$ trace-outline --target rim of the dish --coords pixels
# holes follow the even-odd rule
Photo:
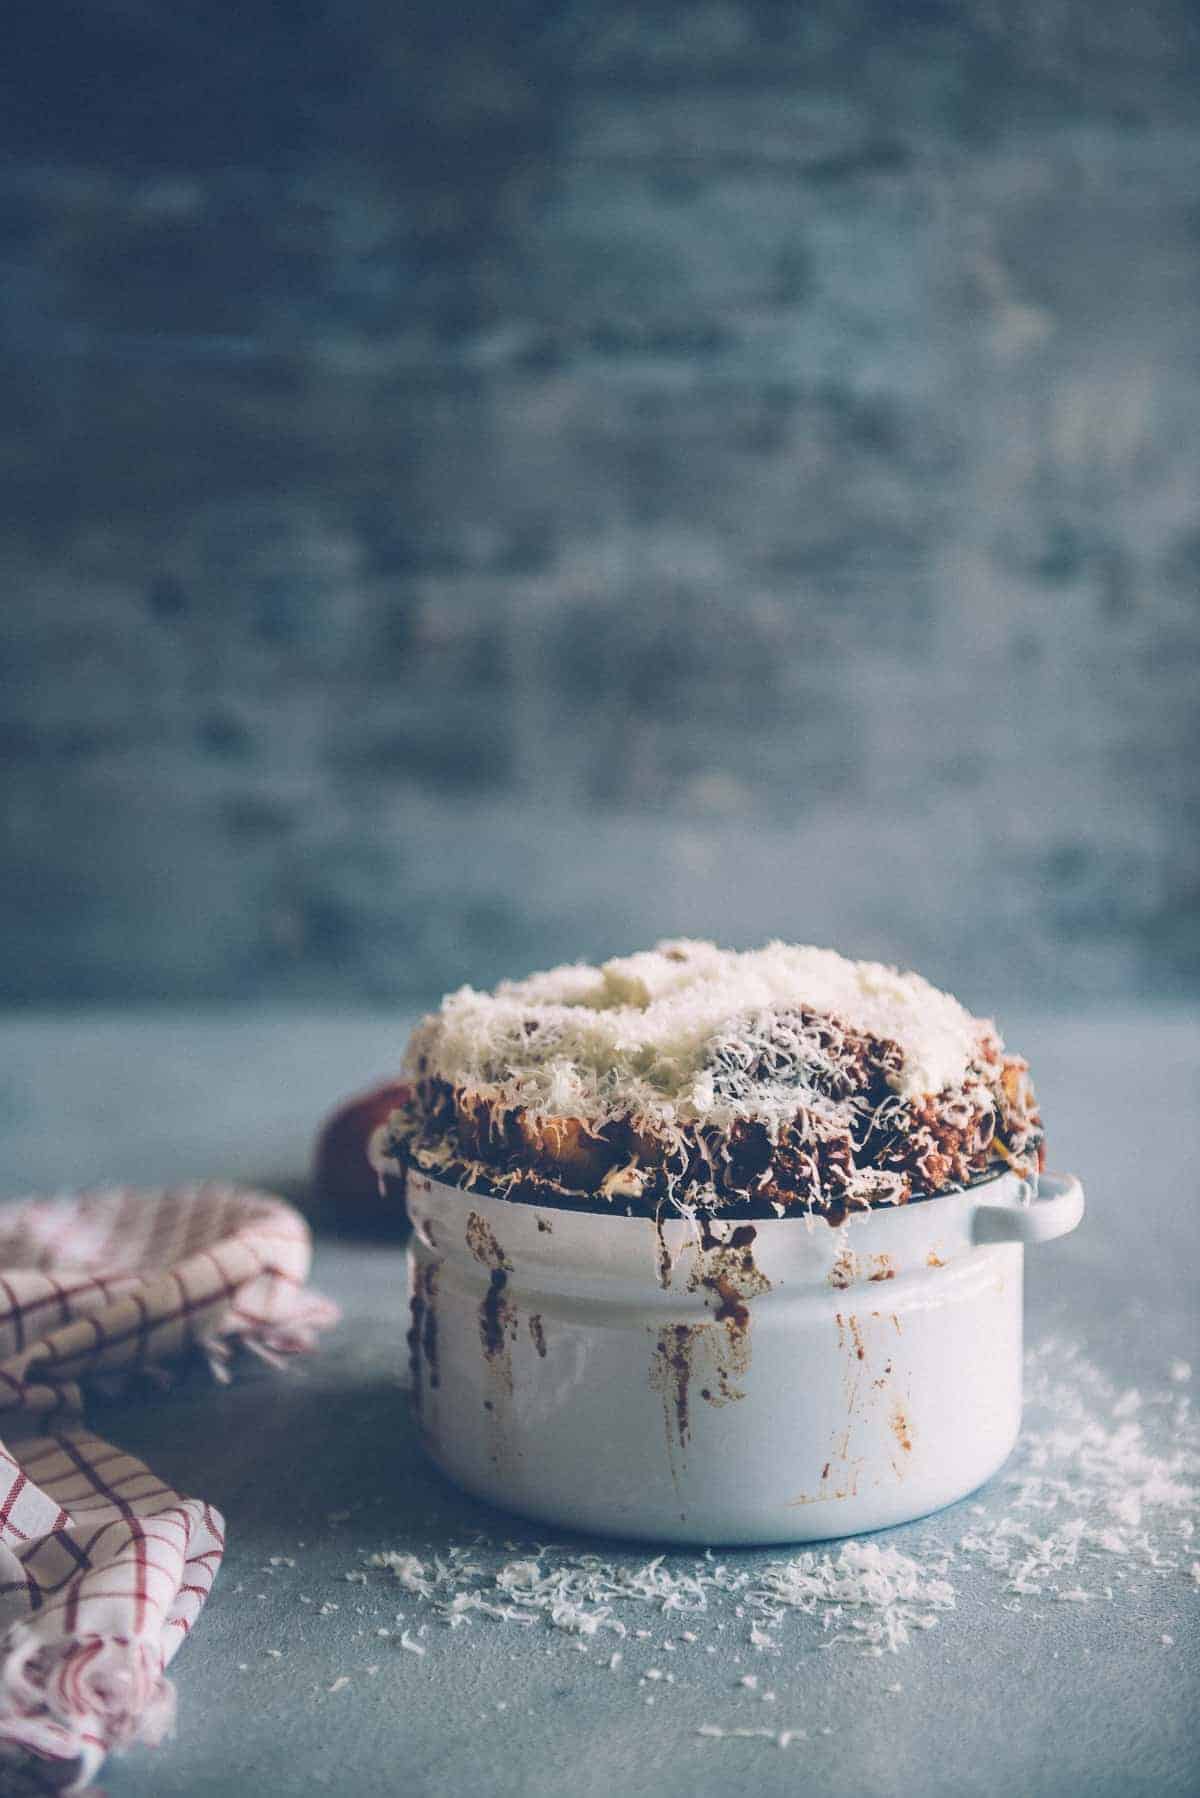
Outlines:
[[[698,1206],[695,1213],[716,1224],[751,1222],[788,1223],[824,1222],[835,1228],[848,1220],[896,1215],[946,1199],[953,1199],[1009,1178],[1026,1179],[1010,1167],[991,1168],[963,1185],[943,1187],[929,1194],[914,1194],[903,1204],[851,1208],[839,1205],[809,1208],[800,1204],[781,1213],[768,1202],[746,1201],[713,1209]],[[486,1180],[468,1188],[422,1169],[409,1169],[405,1181],[414,1175],[468,1199],[479,1199],[541,1211],[662,1222],[690,1215],[662,1200],[652,1204],[643,1199],[605,1198],[597,1194],[563,1194],[558,1197],[492,1190]]]

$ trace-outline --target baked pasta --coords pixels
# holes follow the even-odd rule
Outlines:
[[[417,1026],[406,1061],[407,1097],[375,1137],[374,1163],[385,1176],[412,1167],[466,1189],[543,1203],[654,1214],[664,1209],[762,1215],[811,1212],[839,1222],[850,1211],[912,1202],[1011,1168],[1026,1176],[1042,1166],[1042,1123],[1024,1059],[1006,1052],[996,1029],[917,975],[815,948],[781,944],[741,953],[683,939],[596,967],[577,963],[501,984],[488,994],[464,986]]]

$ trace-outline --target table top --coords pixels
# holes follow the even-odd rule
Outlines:
[[[540,1619],[528,1629],[480,1616],[456,1630],[364,1557],[389,1549],[431,1558],[476,1543],[475,1561],[493,1570],[539,1541],[632,1568],[654,1553],[536,1532],[457,1493],[423,1461],[403,1391],[404,1261],[402,1242],[337,1236],[319,1219],[314,1282],[342,1304],[345,1320],[314,1356],[279,1373],[253,1368],[227,1390],[191,1378],[166,1398],[97,1406],[92,1423],[182,1488],[217,1503],[228,1520],[227,1558],[203,1617],[174,1664],[180,1711],[173,1743],[111,1762],[103,1781],[110,1798],[228,1798],[231,1793],[471,1795],[638,1794],[704,1798],[740,1781],[767,1795],[809,1788],[841,1794],[1158,1793],[1196,1789],[1200,1650],[1200,1549],[1187,1536],[1195,1488],[1150,1505],[1120,1554],[1087,1549],[1076,1566],[1025,1595],[962,1540],[1015,1521],[1038,1532],[1063,1523],[1019,1508],[1023,1448],[1008,1471],[961,1505],[874,1539],[932,1566],[945,1556],[956,1603],[894,1655],[830,1641],[819,1616],[787,1615],[775,1651],[754,1648],[735,1593],[696,1616],[625,1606],[626,1635],[579,1638]],[[1187,1400],[1200,1350],[1193,1264],[1200,1141],[1200,1023],[1178,1008],[1005,1019],[1007,1037],[1031,1057],[1050,1133],[1052,1167],[1083,1175],[1090,1209],[1080,1232],[1027,1257],[1027,1343],[1081,1392],[1102,1451],[1118,1430],[1141,1431],[1142,1478],[1197,1439]],[[0,1137],[8,1192],[113,1178],[149,1182],[206,1175],[252,1179],[300,1197],[315,1121],[333,1098],[394,1069],[408,1024],[402,1017],[273,1009],[78,1015],[19,1013],[0,1020]],[[777,1549],[720,1555],[735,1575],[782,1557]],[[1085,1359],[1082,1386],[1061,1357],[1076,1349]],[[666,1566],[688,1572],[697,1556],[680,1552]]]

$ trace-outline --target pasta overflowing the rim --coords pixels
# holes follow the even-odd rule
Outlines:
[[[451,995],[413,1032],[406,1062],[409,1095],[375,1138],[374,1160],[383,1174],[413,1167],[469,1190],[554,1205],[606,1204],[624,1212],[697,1211],[767,1215],[807,1210],[837,1221],[851,1211],[927,1198],[1007,1169],[1030,1175],[1042,1164],[1042,1124],[1025,1060],[1007,1052],[995,1028],[916,975],[819,949],[778,944],[743,953],[682,939],[596,967],[574,963],[481,993],[466,987]]]

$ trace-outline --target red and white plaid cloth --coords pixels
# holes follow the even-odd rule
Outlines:
[[[13,1757],[35,1757],[55,1785],[86,1786],[110,1750],[160,1738],[171,1722],[174,1695],[164,1670],[203,1605],[221,1559],[224,1521],[207,1504],[175,1494],[137,1461],[70,1421],[82,1404],[81,1386],[161,1368],[191,1348],[202,1347],[220,1378],[234,1342],[272,1358],[309,1348],[319,1330],[337,1319],[336,1307],[305,1287],[312,1246],[304,1219],[280,1198],[232,1186],[210,1183],[164,1190],[111,1188],[0,1205],[0,1476],[0,1787]]]

